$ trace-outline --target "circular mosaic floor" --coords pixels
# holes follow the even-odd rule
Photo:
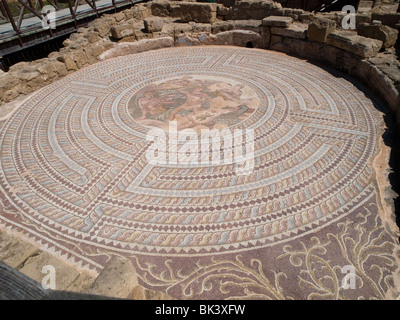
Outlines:
[[[1,199],[4,212],[0,220],[3,225],[21,232],[81,266],[100,270],[112,254],[132,257],[142,282],[149,286],[164,290],[176,297],[280,297],[284,283],[274,287],[272,278],[282,275],[287,281],[298,282],[302,250],[319,242],[318,254],[329,254],[323,259],[341,266],[350,264],[342,249],[327,250],[327,243],[322,238],[345,231],[356,236],[357,226],[369,225],[372,232],[382,231],[377,223],[376,194],[371,163],[382,121],[372,102],[351,83],[307,62],[268,51],[229,47],[198,47],[167,49],[112,59],[79,71],[41,90],[26,101],[6,120],[1,123],[1,162],[0,173]],[[234,163],[168,162],[158,165],[148,161],[146,154],[154,142],[148,139],[148,131],[157,127],[170,135],[170,123],[175,123],[177,130],[190,129],[198,133],[202,130],[253,130],[254,162],[250,173],[238,176]],[[379,241],[390,243],[385,234]]]

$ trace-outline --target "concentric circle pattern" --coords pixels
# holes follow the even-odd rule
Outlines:
[[[266,248],[295,239],[340,220],[369,197],[373,191],[370,163],[375,148],[376,126],[381,120],[371,101],[351,83],[307,62],[268,51],[229,47],[197,47],[168,49],[117,58],[91,66],[48,86],[28,99],[3,123],[0,134],[1,148],[0,181],[3,207],[13,213],[2,217],[3,223],[29,234],[42,242],[63,250],[76,261],[98,267],[105,261],[96,259],[101,252],[110,252],[128,256],[139,255],[173,258],[177,257],[212,256]],[[248,175],[236,175],[233,164],[176,164],[154,165],[149,163],[145,155],[153,142],[145,138],[150,127],[168,128],[168,121],[178,121],[178,128],[203,128],[254,129],[254,168]]]

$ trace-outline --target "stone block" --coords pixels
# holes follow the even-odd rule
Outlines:
[[[68,47],[71,49],[81,49],[85,47],[88,43],[88,40],[83,37],[79,37],[81,38],[73,39],[75,40],[68,39],[64,41],[64,45],[66,43],[68,43]],[[65,46],[67,46],[66,44]]]
[[[382,24],[392,27],[393,27],[397,24],[400,23],[400,13],[372,13],[371,19],[373,20],[377,20],[382,22]]]
[[[229,31],[234,29],[234,26],[233,21],[217,21],[212,24],[211,29],[213,34],[218,34],[216,33],[222,32]]]
[[[21,80],[26,81],[30,81],[39,77],[40,76],[40,72],[36,70],[25,70],[21,69],[23,70],[18,70],[18,72],[14,74]]]
[[[124,13],[125,12],[119,12],[115,14],[114,17],[117,23],[118,22],[122,22],[120,21],[125,20],[126,17]]]
[[[271,16],[267,17],[262,20],[262,24],[266,26],[273,27],[287,27],[291,24],[293,23],[293,18],[289,17],[281,16]]]
[[[190,35],[184,34],[180,34],[175,37],[175,46],[179,47],[186,46],[197,46],[202,44],[206,44],[204,42],[208,43],[210,39],[210,37],[203,33],[204,34],[201,33],[197,34],[193,34],[189,36]]]
[[[172,24],[175,36],[177,34],[191,33],[193,31],[193,27],[191,24],[183,23],[174,23]]]
[[[128,8],[130,9],[126,9],[121,12],[123,12],[125,16],[125,20],[128,21],[133,18],[133,11],[132,9],[134,8]]]
[[[233,22],[233,28],[239,30],[248,30],[256,32],[260,32],[262,27],[262,20],[236,20],[234,21]]]
[[[40,72],[35,68],[35,64],[31,64],[24,62],[20,62],[10,67],[9,72],[9,74],[14,75],[18,78],[23,81],[30,81],[40,76]]]
[[[97,20],[100,20],[103,24],[105,23],[109,25],[110,27],[116,25],[117,23],[116,19],[115,18],[114,14],[108,13],[110,14],[105,14]]]
[[[94,27],[94,31],[98,33],[99,36],[103,38],[108,36],[110,31],[110,26],[104,21],[101,20],[103,19],[95,19],[92,24],[89,24]]]
[[[90,31],[85,34],[84,33],[84,37],[90,42],[88,43],[94,43],[100,40],[100,38],[97,32],[93,31]]]
[[[158,32],[162,30],[164,23],[163,19],[159,17],[149,17],[145,19],[144,20],[144,25],[145,31],[149,33]]]
[[[151,2],[151,11],[152,15],[157,16],[163,17],[167,17],[171,15],[171,2],[166,0],[155,0]]]
[[[9,72],[1,75],[0,76],[0,90],[3,89],[7,90],[13,87],[19,83],[19,79],[14,75],[10,74],[10,72]]]
[[[38,251],[37,247],[25,241],[23,241],[15,237],[10,235],[5,231],[0,230],[0,261],[1,261],[14,268],[18,267],[27,259]]]
[[[252,47],[259,48],[263,47],[263,40],[260,34],[249,30],[231,30],[229,31],[221,32],[217,34],[212,36],[209,41],[204,44],[227,45],[232,45],[244,47]]]
[[[125,258],[119,257],[113,257],[110,261],[104,268],[91,286],[86,292],[86,293],[118,298],[129,298],[133,290],[138,284],[136,272],[131,261]]]
[[[382,41],[374,39],[366,38],[358,35],[354,32],[350,31],[334,31],[328,35],[327,43],[331,45],[341,49],[355,54],[363,58],[371,57],[376,55],[382,47]]]
[[[138,3],[140,4],[135,4],[132,8],[132,18],[139,20],[143,20],[146,18],[151,16],[152,14],[151,5],[150,7],[146,4]]]
[[[211,24],[199,23],[190,23],[190,24],[192,27],[192,32],[196,33],[203,32],[211,33],[212,31],[212,26]]]
[[[261,20],[266,17],[274,14],[278,10],[282,10],[282,4],[278,3],[271,0],[242,0],[240,1],[236,1],[233,7],[232,18],[234,20],[251,20],[249,19]]]
[[[224,20],[229,20],[233,18],[233,10],[234,9],[223,6],[218,6],[217,9],[217,18]]]
[[[212,43],[206,42],[206,44],[225,45],[233,45],[233,30],[229,31],[221,32],[210,38],[211,42]]]
[[[179,18],[181,22],[188,22],[209,23],[213,23],[216,19],[216,12],[217,8],[216,4],[210,3],[185,2],[184,2],[179,2],[171,5],[171,17]]]
[[[51,60],[50,59],[46,59],[44,62],[39,64],[37,68],[37,69],[42,75],[46,75],[49,78],[53,78],[57,77],[57,72],[55,63]]]
[[[65,64],[57,60],[54,60],[54,64],[55,70],[59,77],[62,77],[68,74],[68,71]]]
[[[314,14],[309,12],[304,12],[306,13],[303,13],[298,16],[298,20],[301,22],[305,23],[309,23],[313,20],[315,16]]]
[[[59,61],[64,63],[66,67],[67,71],[74,71],[78,70],[78,68],[73,58],[71,57],[67,54],[62,54],[56,59]]]
[[[309,39],[316,41],[322,42],[326,42],[327,40],[328,35],[333,31],[334,31],[336,27],[336,23],[332,20],[319,18],[314,18],[308,27],[307,35]]]
[[[133,36],[135,33],[133,28],[132,25],[128,24],[121,24],[123,25],[119,25],[111,27],[111,35],[114,39],[119,40],[129,36]]]
[[[343,18],[346,16],[346,13],[340,11],[338,12],[328,12],[316,13],[316,18],[319,19],[325,19],[329,20],[334,21],[337,27],[341,27],[342,25]]]
[[[307,35],[307,33],[308,25],[304,24],[293,24],[286,28],[276,27],[272,27],[271,30],[271,34],[273,35],[277,35],[285,37],[300,39],[306,39]]]
[[[383,47],[386,48],[392,47],[396,43],[398,36],[398,30],[382,24],[372,24],[365,23],[357,25],[357,31],[358,35],[369,38],[381,40],[383,43]]]
[[[167,23],[165,24],[164,24],[162,29],[160,33],[159,34],[164,36],[165,37],[174,37],[175,35],[175,28],[173,23]]]
[[[97,58],[105,49],[105,47],[99,42],[100,43],[95,43],[91,44],[85,48],[85,52],[88,57],[90,57],[89,56],[94,58],[97,59]]]
[[[42,87],[50,82],[49,77],[46,75],[40,74],[40,76],[36,77],[35,78],[31,80],[26,82],[26,85],[30,88],[29,91],[33,91],[37,89]]]
[[[305,13],[306,12],[302,9],[290,8],[284,8],[283,11],[284,9],[284,14],[285,16],[289,16],[293,17],[295,16],[299,17],[301,15]]]
[[[262,42],[263,44],[262,37],[256,32],[255,32],[248,30],[233,30],[232,33],[232,44],[237,46],[255,48],[259,48],[263,47]]]
[[[12,89],[8,90],[3,93],[3,99],[5,102],[9,102],[13,100],[19,96],[19,94],[18,90]]]
[[[75,50],[71,53],[71,57],[74,61],[78,69],[79,69],[87,65],[88,64],[87,57],[84,50],[83,49],[81,50]]]
[[[371,21],[371,14],[365,13],[357,13],[356,16],[356,26],[363,23],[370,23]]]

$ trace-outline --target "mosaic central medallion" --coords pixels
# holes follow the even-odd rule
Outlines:
[[[260,101],[255,91],[240,82],[219,77],[195,76],[183,76],[153,83],[141,89],[129,100],[128,107],[129,113],[139,125],[160,128],[167,130],[169,122],[176,121],[179,130],[190,128],[195,130],[208,129],[220,129],[232,126],[248,118],[258,109]]]

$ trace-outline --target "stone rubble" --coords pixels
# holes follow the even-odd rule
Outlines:
[[[382,41],[384,48],[388,48],[393,47],[396,43],[398,36],[398,30],[382,24],[379,20],[379,23],[371,23],[373,24],[366,23],[362,23],[357,26],[357,34],[361,36]]]
[[[322,42],[326,42],[329,34],[334,31],[336,27],[336,23],[332,20],[327,19],[323,18],[314,18],[308,27],[307,37],[311,40]]]
[[[382,41],[374,39],[369,39],[365,37],[360,36],[356,33],[352,31],[339,31],[335,30],[328,35],[327,40],[328,44],[339,48],[352,53],[356,54],[362,58],[366,58],[375,56],[379,51],[382,47]]]

